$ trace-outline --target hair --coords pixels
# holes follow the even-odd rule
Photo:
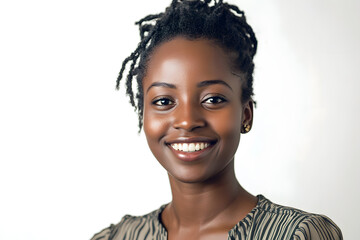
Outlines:
[[[191,40],[195,40],[200,38],[212,40],[225,50],[235,54],[237,58],[233,60],[234,67],[240,71],[244,82],[242,85],[242,101],[247,101],[254,95],[253,90],[253,74],[254,66],[253,59],[256,53],[257,47],[257,40],[251,26],[247,23],[245,15],[237,6],[214,0],[214,4],[210,6],[211,0],[172,0],[171,5],[162,13],[147,16],[135,23],[139,28],[141,40],[135,50],[124,60],[116,82],[116,89],[118,89],[126,67],[128,63],[131,63],[126,80],[126,93],[129,97],[131,103],[138,115],[138,124],[140,133],[143,123],[143,96],[142,81],[146,73],[147,64],[152,53],[157,46],[176,37],[181,36]],[[135,96],[133,89],[133,80],[136,75],[137,92]]]

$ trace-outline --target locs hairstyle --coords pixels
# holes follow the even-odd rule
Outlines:
[[[254,95],[253,90],[253,74],[254,66],[253,59],[257,49],[257,40],[251,27],[247,22],[244,13],[236,6],[225,3],[222,0],[216,1],[211,5],[212,0],[173,0],[170,6],[166,8],[165,12],[153,15],[148,15],[135,23],[139,28],[141,40],[134,52],[124,60],[118,77],[116,83],[116,88],[119,89],[119,85],[126,67],[129,62],[131,63],[126,80],[126,93],[129,97],[131,105],[133,106],[138,114],[140,133],[143,123],[143,97],[142,80],[146,73],[147,64],[151,54],[157,46],[178,36],[193,40],[201,38],[213,41],[232,55],[233,69],[241,71],[242,85],[242,100],[247,101]],[[134,97],[133,84],[133,80],[136,75],[137,92]]]

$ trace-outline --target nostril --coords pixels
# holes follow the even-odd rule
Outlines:
[[[176,129],[183,129],[188,131],[192,131],[195,129],[200,128],[206,126],[206,123],[203,114],[202,114],[200,109],[197,108],[192,105],[191,106],[186,104],[178,108],[174,114],[174,118],[173,127]]]
[[[207,124],[205,124],[205,121],[201,120],[195,120],[197,121],[191,120],[193,121],[185,120],[181,120],[183,121],[178,121],[173,124],[174,128],[179,129],[183,129],[189,131],[193,131],[195,129],[203,127]]]

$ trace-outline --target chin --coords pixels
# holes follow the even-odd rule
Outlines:
[[[204,166],[196,166],[192,165],[194,166],[188,166],[176,167],[174,172],[172,169],[168,169],[168,174],[171,180],[174,180],[178,182],[185,183],[193,184],[197,183],[201,184],[202,183],[208,183],[215,180],[216,179],[221,176],[221,174],[225,168],[227,168],[228,165],[214,169],[201,168]]]
[[[191,184],[200,183],[206,183],[208,178],[206,177],[189,175],[180,175],[182,176],[177,175],[173,175],[169,173],[168,173],[170,177],[178,182]]]

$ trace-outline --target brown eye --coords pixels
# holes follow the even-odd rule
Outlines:
[[[167,98],[159,98],[161,99],[157,99],[152,102],[152,104],[159,106],[164,106],[173,105],[174,103],[171,99]]]
[[[227,101],[226,100],[226,99],[222,97],[216,96],[212,97],[210,97],[204,100],[203,103],[210,104],[219,104]]]

